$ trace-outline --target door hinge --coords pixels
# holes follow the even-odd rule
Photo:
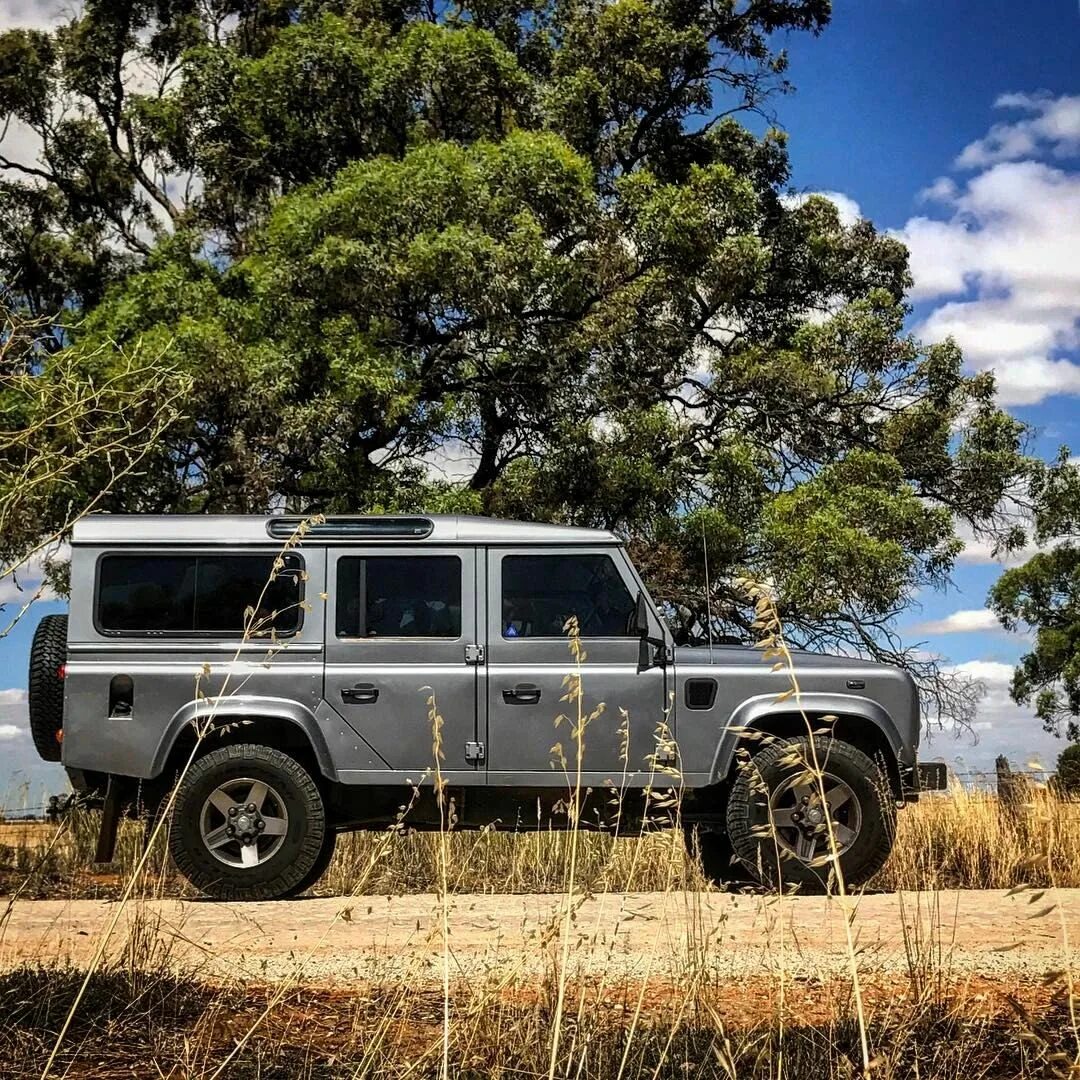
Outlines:
[[[667,745],[662,745],[657,748],[654,758],[656,765],[674,765],[677,761],[677,754],[674,747]]]
[[[485,663],[485,650],[483,645],[471,644],[465,645],[465,662],[469,664],[477,665]]]
[[[475,741],[469,741],[465,743],[465,759],[466,763],[475,764],[482,764],[485,760],[485,747],[484,743]]]

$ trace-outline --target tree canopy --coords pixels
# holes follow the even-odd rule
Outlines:
[[[16,30],[0,35],[0,114],[38,148],[32,161],[0,155],[0,272],[28,313],[65,313],[44,348],[164,352],[191,383],[182,420],[170,426],[136,476],[109,494],[113,508],[189,511],[448,509],[605,526],[622,533],[683,634],[746,633],[753,616],[739,577],[770,583],[794,644],[849,649],[906,663],[955,710],[933,664],[900,644],[892,625],[922,586],[945,584],[958,551],[957,523],[1015,544],[997,518],[1003,496],[1032,479],[1022,425],[996,407],[992,376],[966,374],[954,343],[921,344],[904,332],[908,264],[904,247],[865,221],[845,225],[831,201],[792,193],[784,134],[761,121],[787,84],[780,34],[826,27],[828,0],[483,0],[435,5],[393,0],[87,1],[82,14],[52,34]],[[705,601],[705,552],[713,591]]]
[[[1007,570],[991,589],[990,604],[1007,630],[1029,630],[1033,635],[1032,646],[1015,669],[1011,691],[1016,703],[1033,706],[1047,731],[1080,741],[1080,474],[1065,448],[1043,474],[1035,490],[1033,537],[1043,548],[1021,566]]]

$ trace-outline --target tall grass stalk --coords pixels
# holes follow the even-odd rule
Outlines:
[[[784,638],[781,619],[771,592],[756,583],[744,582],[755,603],[755,628],[763,631],[765,636],[759,642],[765,660],[777,659],[773,670],[784,669],[791,688],[778,696],[778,702],[792,697],[805,726],[811,759],[809,763],[811,774],[818,787],[818,797],[826,811],[823,815],[827,830],[828,861],[831,865],[830,879],[845,910],[844,926],[848,961],[858,1024],[864,1078],[870,1075],[870,1052],[864,1003],[852,925],[852,913],[848,905],[848,892],[840,859],[840,851],[826,794],[824,770],[817,754],[817,734],[801,700],[801,690],[793,658]],[[779,855],[779,840],[770,810],[770,821],[774,848]]]
[[[283,554],[298,545],[313,523],[322,518],[312,518],[300,522],[284,543],[256,603],[245,611],[242,637],[225,676],[220,693],[214,696],[209,711],[194,720],[195,738],[190,752],[154,821],[148,840],[99,939],[82,983],[61,1026],[41,1076],[41,1080],[47,1080],[62,1044],[91,979],[101,963],[116,927],[132,895],[136,883],[140,881],[150,853],[172,814],[179,791],[206,738],[214,731],[221,700],[229,695],[234,665],[238,662],[243,645],[270,629],[272,645],[268,655],[272,657],[284,644],[279,644],[272,632],[273,617],[260,619],[256,612],[262,610],[266,594],[277,572],[284,568]],[[212,674],[207,663],[196,682],[196,700],[205,700],[200,683],[201,677]]]
[[[563,682],[566,692],[560,699],[568,703],[574,714],[570,729],[574,750],[574,779],[568,794],[567,811],[569,818],[569,855],[567,863],[561,932],[561,958],[557,975],[557,993],[552,1030],[548,1079],[554,1080],[560,1044],[569,964],[574,907],[574,892],[576,883],[582,791],[581,778],[585,745],[584,736],[587,723],[601,715],[603,708],[602,702],[590,715],[585,714],[582,668],[587,655],[582,645],[576,617],[571,617],[564,627],[575,669],[565,676]],[[556,728],[568,718],[561,716],[556,719]],[[557,751],[566,766],[561,746],[552,749]]]
[[[434,692],[428,699],[429,719],[432,730],[433,780],[439,814],[438,849],[441,964],[442,973],[443,1011],[441,1075],[444,1080],[449,1079],[450,1016],[449,895],[447,836],[453,824],[452,815],[447,806],[445,783],[442,776],[443,746],[442,733],[444,720],[439,712]]]

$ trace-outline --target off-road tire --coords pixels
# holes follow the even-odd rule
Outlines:
[[[783,781],[807,768],[790,760],[794,755],[806,762],[812,761],[809,736],[779,740],[760,750],[747,764],[740,766],[729,797],[726,816],[728,833],[736,856],[757,881],[770,888],[797,886],[801,893],[835,891],[837,886],[830,862],[816,867],[793,857],[778,858],[776,844],[769,833],[768,793],[772,793]],[[816,756],[822,769],[848,784],[860,802],[862,821],[856,838],[839,859],[846,888],[853,888],[865,883],[880,870],[889,857],[895,833],[895,805],[887,777],[873,760],[857,747],[838,739],[818,737],[815,741]]]
[[[328,827],[324,835],[323,845],[318,858],[308,873],[286,896],[291,897],[296,897],[314,887],[323,876],[332,860],[336,847],[337,832],[332,828]]]
[[[328,824],[320,789],[302,765],[279,750],[256,744],[239,744],[216,749],[192,763],[177,792],[169,834],[169,851],[178,869],[199,891],[215,899],[239,901],[273,900],[289,897],[313,884],[319,867],[326,855]],[[224,782],[241,777],[265,781],[283,800],[289,817],[285,838],[278,851],[260,865],[248,868],[228,866],[216,858],[204,844],[200,828],[201,810],[212,792]]]
[[[66,661],[68,616],[64,615],[45,615],[38,624],[31,644],[28,686],[28,710],[30,729],[36,751],[43,760],[58,763],[61,759],[60,733],[63,723],[64,683],[61,671]]]

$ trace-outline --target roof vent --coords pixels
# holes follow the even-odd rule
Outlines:
[[[329,517],[325,521],[312,524],[305,534],[307,538],[352,540],[411,539],[421,539],[430,535],[434,527],[432,520],[425,517],[399,517],[380,516],[376,517]],[[267,523],[267,530],[270,536],[280,539],[288,539],[305,519],[298,517],[274,517]]]

